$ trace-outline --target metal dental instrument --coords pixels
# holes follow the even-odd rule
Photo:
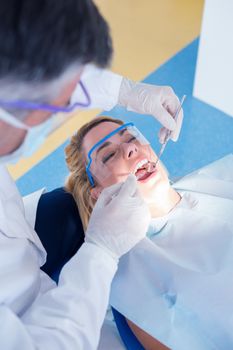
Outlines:
[[[161,147],[160,151],[158,155],[158,157],[155,163],[151,163],[151,167],[149,168],[153,167],[153,169],[155,168],[162,154],[163,153],[166,146],[170,138],[172,131],[168,130],[167,131],[164,142]],[[181,98],[180,104],[178,108],[174,117],[174,120],[177,121],[177,119],[183,104],[186,97],[186,95],[183,95],[182,100]]]

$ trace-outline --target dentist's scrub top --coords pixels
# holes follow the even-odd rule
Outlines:
[[[112,306],[131,321],[166,345],[174,350],[206,350],[233,349],[233,154],[224,158],[181,179],[174,186],[182,197],[178,205],[166,216],[152,220],[148,232],[148,237],[142,241],[130,252],[121,258],[119,268],[112,284],[110,301]]]
[[[46,253],[37,235],[26,218],[23,202],[13,181],[4,167],[0,167],[0,284],[0,349],[9,350],[21,349],[25,350],[40,349],[76,349],[91,350],[97,349],[100,335],[100,330],[103,323],[108,303],[111,282],[118,263],[101,249],[94,245],[84,243],[77,253],[63,268],[60,274],[58,286],[39,268],[45,263]],[[113,337],[112,341],[117,345],[113,349],[122,349],[120,341]],[[113,325],[106,323],[102,331],[104,336]],[[108,350],[106,346],[99,349]],[[105,338],[100,343],[105,344]]]
[[[46,252],[33,228],[34,224],[32,217],[26,220],[23,202],[13,181],[4,167],[0,166],[0,326],[0,349],[9,350],[21,349],[26,350],[38,349],[63,350],[94,350],[98,347],[101,326],[104,320],[108,302],[111,282],[117,268],[117,262],[95,245],[85,243],[75,255],[64,267],[61,272],[58,287],[40,268],[46,260]],[[122,77],[109,71],[99,69],[91,65],[87,65],[81,78],[90,95],[92,102],[90,108],[97,107],[109,110],[117,103]],[[72,102],[80,101],[80,87],[78,84],[72,97]],[[122,349],[121,342],[113,337],[111,345],[118,350]],[[101,349],[106,349],[106,340],[100,340]],[[112,325],[106,324],[102,331],[104,335]],[[35,214],[35,205],[28,210]]]

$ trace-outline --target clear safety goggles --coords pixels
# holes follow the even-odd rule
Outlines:
[[[116,169],[115,165],[122,155],[122,152],[124,152],[124,147],[131,146],[136,147],[139,145],[149,145],[149,142],[135,126],[132,122],[122,125],[107,135],[99,141],[92,147],[88,153],[88,158],[86,168],[86,172],[91,185],[94,187],[95,181],[100,182],[111,176]]]

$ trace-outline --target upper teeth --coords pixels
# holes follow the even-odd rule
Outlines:
[[[134,173],[135,174],[139,168],[143,167],[144,165],[148,163],[148,160],[146,159],[144,159],[139,162],[138,163],[135,168]]]

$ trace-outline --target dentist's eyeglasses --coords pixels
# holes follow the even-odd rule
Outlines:
[[[85,102],[77,102],[71,105],[65,106],[56,106],[48,104],[29,102],[31,101],[21,100],[10,101],[2,100],[0,98],[0,106],[7,108],[25,109],[34,110],[42,110],[52,112],[52,113],[63,112],[67,113],[72,111],[79,107],[88,107],[91,102],[90,95],[81,80],[79,83],[86,100]]]

